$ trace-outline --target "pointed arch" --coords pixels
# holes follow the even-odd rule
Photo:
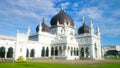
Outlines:
[[[33,49],[31,49],[30,57],[34,57],[35,55],[35,50]]]
[[[45,55],[45,47],[42,47],[41,53],[41,57],[44,57]]]
[[[51,50],[51,56],[55,55],[54,54],[54,47],[52,47]]]
[[[56,45],[55,50],[55,56],[59,55],[58,54],[58,49]]]
[[[77,57],[78,55],[78,47],[77,49]]]
[[[49,52],[49,48],[47,46],[46,51],[46,55],[48,58]]]
[[[94,46],[95,50],[95,57],[97,57],[97,44],[95,42],[95,48]]]
[[[81,51],[81,57],[84,57],[84,48],[82,46]]]
[[[10,47],[9,46],[7,54],[7,58],[12,58],[13,56],[13,49],[14,48]]]
[[[27,49],[26,53],[26,57],[29,57],[29,49]]]
[[[0,57],[3,58],[5,57],[5,47],[0,47]]]
[[[86,47],[86,58],[90,57],[89,56],[89,49],[90,48]]]

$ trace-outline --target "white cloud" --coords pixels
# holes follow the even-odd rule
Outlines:
[[[7,8],[6,6],[6,12],[4,13],[8,13],[11,11],[12,14],[23,15],[21,16],[25,17],[23,16],[28,17],[40,18],[42,15],[42,17],[45,16],[54,15],[56,12],[57,11],[55,7],[54,9],[54,3],[50,0],[7,0],[7,3],[10,4],[11,8]],[[9,11],[9,12],[7,11],[8,9]]]
[[[81,10],[80,10],[78,14],[82,16],[86,16],[92,19],[96,19],[100,18],[102,14],[102,10],[100,10],[96,7],[92,7],[88,8],[84,8]]]
[[[78,7],[80,5],[78,3],[74,3],[73,5],[74,7]]]

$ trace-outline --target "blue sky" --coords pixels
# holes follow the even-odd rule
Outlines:
[[[91,19],[92,21],[93,19],[94,28],[96,28],[96,26],[99,26],[101,33],[101,44],[104,45],[119,45],[120,43],[120,0],[0,0],[0,35],[14,36],[16,35],[16,31],[18,28],[20,32],[25,33],[26,33],[28,26],[32,27],[31,28],[31,33],[35,33],[36,26],[40,23],[43,17],[45,18],[45,20],[46,24],[50,26],[50,21],[53,16],[60,11],[61,7],[61,4],[63,4],[64,11],[68,14],[73,18],[74,22],[76,25],[76,31],[81,25],[81,16],[84,16],[85,18],[86,24],[89,25]]]

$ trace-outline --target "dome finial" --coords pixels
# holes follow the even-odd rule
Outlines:
[[[83,15],[82,18],[83,23],[85,20]]]
[[[42,23],[44,23],[44,18],[43,16]]]
[[[82,24],[86,23],[85,22],[85,19],[83,15],[82,17],[81,21],[82,19]]]

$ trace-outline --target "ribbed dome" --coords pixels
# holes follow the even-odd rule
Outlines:
[[[58,14],[53,17],[50,22],[51,26],[53,26],[57,25],[57,22],[59,22],[59,24],[64,24],[64,22],[67,22],[69,25],[69,22],[71,26],[74,27],[74,23],[71,17],[62,10],[58,13]]]
[[[42,28],[42,32],[49,32],[49,28],[44,22],[44,17],[43,20],[41,24]],[[39,24],[36,28],[36,32],[39,32],[39,26],[40,26]]]
[[[89,32],[89,28],[85,23],[85,21],[82,26],[78,29],[78,34],[90,33]]]

